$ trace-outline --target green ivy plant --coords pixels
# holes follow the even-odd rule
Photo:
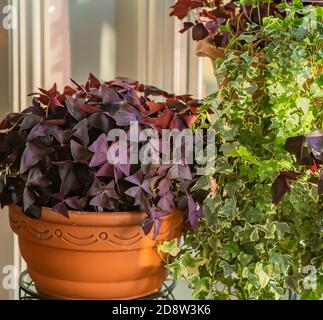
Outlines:
[[[322,199],[317,193],[317,186],[311,183],[313,173],[309,170],[307,174],[292,185],[291,189],[280,204],[273,204],[271,190],[274,181],[281,171],[296,170],[294,158],[283,148],[287,138],[323,128],[322,93],[323,77],[321,73],[323,59],[322,8],[304,8],[299,0],[292,4],[284,4],[287,14],[285,19],[271,16],[264,19],[258,32],[246,32],[230,40],[228,52],[225,59],[218,62],[219,67],[216,71],[216,78],[228,81],[226,85],[208,97],[200,111],[200,122],[204,128],[208,122],[210,129],[215,131],[217,147],[216,167],[208,168],[209,176],[202,176],[195,187],[211,192],[205,202],[205,216],[198,229],[187,233],[182,245],[178,247],[176,241],[159,245],[159,249],[177,257],[168,266],[176,279],[185,278],[193,289],[193,296],[198,299],[277,299],[297,297],[301,299],[321,299],[323,290],[323,273],[322,226],[323,212]],[[211,109],[213,114],[207,112]]]

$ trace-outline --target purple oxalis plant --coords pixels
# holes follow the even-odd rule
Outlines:
[[[318,185],[318,194],[323,194],[323,172],[322,168],[323,164],[323,133],[322,129],[306,135],[288,138],[284,147],[295,159],[296,165],[303,167],[305,171],[310,170],[313,177],[313,181]],[[273,203],[278,204],[287,192],[291,189],[290,181],[296,181],[301,178],[303,172],[293,171],[284,171],[279,174],[272,186]],[[314,177],[318,174],[319,174],[318,178]]]
[[[130,123],[137,120],[140,130],[155,128],[161,142],[161,129],[187,129],[194,122],[200,102],[188,95],[178,96],[171,94],[152,86],[145,86],[136,81],[121,78],[102,83],[91,73],[85,85],[81,85],[72,80],[76,87],[65,86],[63,93],[59,92],[55,84],[50,90],[40,89],[40,93],[33,94],[32,106],[19,113],[8,113],[0,123],[0,206],[16,205],[21,207],[26,215],[35,218],[41,217],[41,207],[49,207],[53,210],[68,217],[68,211],[116,212],[142,210],[147,212],[147,218],[143,223],[143,228],[146,234],[154,227],[154,236],[157,237],[163,216],[169,215],[176,208],[187,212],[187,220],[196,228],[198,218],[203,216],[202,203],[206,196],[202,191],[194,200],[189,191],[198,178],[194,170],[194,164],[172,165],[109,163],[107,155],[120,142],[116,141],[107,142],[107,136],[112,129],[121,129],[129,134]],[[132,146],[128,145],[125,151],[126,156],[133,152]],[[158,102],[154,101],[154,97],[158,97]],[[143,146],[146,142],[138,142]]]

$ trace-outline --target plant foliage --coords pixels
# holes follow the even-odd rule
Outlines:
[[[218,146],[217,165],[210,169],[210,177],[203,177],[196,183],[196,188],[203,188],[210,193],[205,202],[205,218],[197,231],[188,233],[177,257],[169,266],[177,279],[183,277],[187,279],[193,289],[195,298],[231,299],[233,295],[240,299],[279,299],[297,294],[303,299],[320,299],[323,288],[322,263],[323,259],[322,240],[322,227],[323,211],[322,200],[317,191],[317,180],[321,189],[323,184],[316,166],[321,165],[322,153],[322,137],[308,136],[306,144],[304,135],[309,132],[322,129],[323,122],[322,103],[322,64],[323,60],[322,29],[322,8],[303,8],[299,0],[290,5],[285,4],[286,18],[271,16],[264,18],[257,33],[248,30],[230,39],[228,48],[238,48],[240,52],[228,50],[225,59],[220,61],[216,76],[228,83],[205,100],[205,105],[200,108],[199,118],[210,119],[207,109],[212,109],[214,113],[210,127],[215,131]],[[308,165],[301,173],[296,162]],[[177,251],[171,246],[172,253]],[[261,40],[262,48],[258,45]]]
[[[301,0],[294,1],[288,0],[177,0],[172,9],[171,16],[174,16],[181,20],[187,18],[180,32],[183,33],[191,29],[193,40],[197,41],[209,38],[212,43],[218,47],[227,47],[230,37],[244,33],[247,29],[254,33],[258,32],[264,18],[271,16],[277,16],[283,19],[288,12],[289,5],[293,2],[296,7],[301,8],[303,2],[308,5],[322,5],[319,1]]]
[[[173,208],[178,208],[189,211],[188,219],[195,228],[198,218],[204,214],[197,204],[203,200],[203,193],[189,191],[196,178],[194,168],[185,162],[178,164],[160,165],[161,150],[153,152],[156,162],[131,164],[128,155],[146,147],[153,151],[161,141],[161,130],[170,128],[180,130],[190,127],[195,118],[200,102],[187,95],[175,96],[152,86],[146,86],[132,80],[120,79],[102,83],[92,73],[85,85],[75,84],[75,88],[67,86],[61,94],[55,85],[49,90],[40,89],[40,93],[35,95],[32,106],[19,113],[13,113],[6,115],[0,124],[0,206],[15,205],[22,207],[24,212],[31,217],[40,218],[42,207],[49,207],[61,214],[68,216],[68,210],[87,211],[129,211],[142,210],[147,212],[148,218],[142,223],[146,234],[154,227],[156,237],[162,221],[161,217],[170,214]],[[117,139],[108,142],[107,136],[114,128],[123,129],[128,136],[130,123],[135,121],[139,122],[139,134],[145,129],[154,129],[159,133],[155,139],[140,140],[136,145],[128,139],[125,146],[126,162],[110,163],[107,156],[109,152],[118,154],[123,147]],[[154,101],[154,97],[159,98],[158,102]]]

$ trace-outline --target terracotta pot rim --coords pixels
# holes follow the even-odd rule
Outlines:
[[[87,226],[111,227],[118,226],[135,226],[142,225],[142,223],[148,216],[147,212],[141,211],[110,212],[100,212],[78,211],[68,211],[68,218],[58,213],[47,207],[43,207],[41,216],[40,220],[44,222],[56,223],[64,225]],[[171,214],[161,218],[164,220],[169,220],[175,214],[183,214],[183,212],[177,209],[174,209]],[[16,210],[18,208],[15,206],[9,206]]]

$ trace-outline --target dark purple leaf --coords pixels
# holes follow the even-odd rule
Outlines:
[[[41,137],[45,137],[47,135],[49,127],[43,123],[39,123],[41,124],[38,124],[34,127],[33,128],[30,132],[27,139],[30,143],[31,142],[37,138]]]
[[[35,143],[27,143],[26,149],[24,151],[21,158],[20,171],[21,174],[23,174],[35,165],[40,161],[47,155],[55,151],[54,150],[54,149]]]
[[[172,208],[173,210],[175,206],[174,201],[174,197],[172,193],[170,192],[167,193],[161,197],[157,205],[158,205],[159,208],[167,212],[170,212]]]
[[[167,176],[167,178],[170,179],[177,179],[192,180],[192,175],[190,169],[187,165],[175,165],[168,171]]]
[[[94,105],[86,104],[81,104],[79,105],[81,110],[89,114],[91,114],[103,112],[103,110],[98,107]]]
[[[57,86],[56,82],[50,90],[47,90],[49,91],[39,88],[39,89],[42,93],[48,97],[55,97],[60,93],[57,90]]]
[[[101,134],[97,140],[90,146],[89,150],[93,152],[95,154],[94,155],[89,165],[91,168],[95,167],[100,166],[107,162],[108,147],[106,134]]]
[[[178,32],[183,33],[187,31],[193,27],[194,25],[194,23],[190,22],[184,22],[183,28]]]
[[[204,24],[206,25],[204,25],[209,34],[212,34],[216,32],[218,28],[218,26],[217,22],[213,21],[209,21]]]
[[[283,197],[290,189],[291,188],[287,178],[282,174],[280,174],[276,179],[272,186],[272,196],[273,202],[274,204],[278,204],[282,199]]]
[[[188,215],[190,224],[194,230],[195,229],[198,227],[198,219],[199,217],[203,217],[203,209],[201,208],[198,209],[196,204],[192,197],[190,195],[188,198]]]
[[[46,187],[50,185],[51,183],[43,174],[39,168],[38,167],[34,167],[30,169],[28,174],[27,183],[26,181],[27,186],[31,186]]]
[[[113,119],[116,121],[117,126],[126,127],[126,126],[130,126],[131,122],[138,121],[139,119],[139,113],[135,108],[128,104],[122,103],[115,104],[109,108],[109,110],[105,113],[108,115]]]
[[[88,196],[95,196],[101,193],[104,188],[104,184],[99,179],[95,178],[91,186],[88,191]]]
[[[84,198],[81,199],[77,197],[70,197],[64,201],[67,205],[69,207],[76,210],[82,210],[84,207],[86,203],[86,199]]]
[[[301,157],[302,159],[302,154],[303,148],[305,141],[306,141],[305,136],[299,136],[297,137],[292,137],[287,139],[284,147],[289,153],[296,156],[297,161],[300,161]]]
[[[31,188],[26,186],[24,190],[23,196],[24,210],[25,211],[27,211],[31,206],[35,204],[36,200],[36,196],[32,190]]]
[[[114,166],[111,164],[107,162],[108,163],[103,164],[97,172],[96,175],[96,177],[114,177]]]
[[[135,90],[131,88],[132,89],[129,89],[127,94],[125,95],[124,100],[129,104],[134,106],[139,107],[141,104],[140,100]]]
[[[306,135],[306,140],[310,149],[312,152],[315,158],[321,161],[323,161],[323,131],[317,131],[307,136]]]
[[[145,235],[148,235],[152,229],[154,225],[154,219],[148,218],[150,219],[145,219],[143,223],[143,228]]]
[[[41,218],[41,209],[40,207],[36,205],[32,205],[32,206],[28,208],[25,212],[27,216],[30,216],[37,219]]]
[[[192,31],[193,40],[198,41],[205,39],[207,36],[208,38],[209,32],[201,22],[193,27],[193,33]]]
[[[161,179],[158,185],[159,193],[160,195],[164,195],[168,193],[170,191],[170,187],[171,183],[168,179],[164,178],[162,179]]]
[[[101,112],[99,113],[95,113],[90,115],[87,120],[88,121],[88,125],[99,130],[100,130],[105,133],[109,133],[107,132],[113,127],[112,122],[112,121],[105,113]]]
[[[91,159],[93,154],[85,147],[72,140],[70,144],[71,148],[71,153],[74,161],[86,164],[88,164],[90,159]]]
[[[94,88],[99,88],[101,84],[101,82],[91,73],[90,73],[87,84],[87,89]]]
[[[136,172],[133,176],[127,177],[125,179],[126,181],[131,182],[131,183],[136,185],[139,186],[142,184],[143,178],[143,173],[140,171]]]
[[[85,118],[86,118],[86,112],[81,109],[80,107],[79,100],[75,98],[68,96],[66,96],[66,104],[69,114],[74,118],[79,121]]]
[[[121,101],[121,100],[118,94],[110,87],[106,85],[102,85],[101,89],[102,93],[102,100],[103,104],[107,104],[110,105],[118,102]]]
[[[57,203],[56,205],[52,207],[52,210],[55,212],[57,212],[65,216],[66,217],[68,217],[68,210],[67,206],[66,206],[64,201]]]
[[[61,193],[65,195],[71,191],[73,191],[81,187],[81,186],[75,174],[74,169],[74,165],[73,161],[61,161],[63,162],[59,162],[53,163],[58,166],[59,169],[59,173],[61,181]]]
[[[297,181],[299,179],[300,175],[300,173],[292,171],[285,171],[280,173],[286,177],[286,178],[290,180]]]
[[[20,127],[20,131],[28,130],[34,127],[40,123],[43,119],[41,116],[32,114],[27,114],[29,115],[26,115],[21,123]]]
[[[67,143],[71,138],[76,131],[77,130],[73,129],[71,130],[54,130],[52,134],[54,134],[53,135],[61,145],[67,144]]]
[[[88,121],[89,120],[85,119],[76,124],[73,128],[74,131],[75,129],[75,133],[72,135],[77,138],[79,142],[81,142],[84,147],[87,147],[89,143],[88,125]]]

